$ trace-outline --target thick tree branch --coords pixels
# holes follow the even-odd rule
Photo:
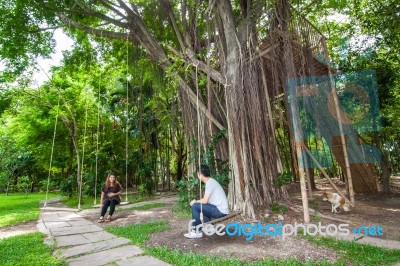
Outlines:
[[[107,8],[113,11],[117,14],[122,17],[125,17],[125,15],[123,14],[116,8],[117,6],[107,1],[101,0],[97,0],[98,2]]]
[[[172,8],[170,2],[167,0],[161,0],[163,4],[163,6],[165,10],[168,15],[170,22],[174,30],[176,35],[182,51],[186,50],[185,49],[185,46],[183,41],[181,33],[177,25],[175,17],[172,11]]]
[[[120,27],[125,28],[127,24],[119,21],[96,11],[92,9],[87,7],[84,3],[79,0],[74,0],[87,14],[101,19],[109,22]],[[122,17],[126,19],[126,16],[122,15]]]
[[[98,36],[114,39],[126,40],[128,36],[129,41],[130,40],[134,40],[134,36],[131,34],[127,35],[126,33],[122,33],[104,30],[103,29],[99,29],[85,25],[83,25],[76,21],[69,18],[63,14],[59,13],[58,15],[62,21],[67,24],[91,34]]]
[[[191,50],[187,50],[186,56],[185,56],[181,53],[177,51],[172,47],[168,45],[168,49],[178,56],[188,64],[196,67],[201,71],[208,75],[215,81],[221,84],[225,84],[226,80],[222,74],[216,70],[215,70],[210,67],[204,62],[195,58],[194,54]]]

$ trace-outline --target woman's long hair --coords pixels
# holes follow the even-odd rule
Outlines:
[[[114,186],[121,186],[119,182],[117,180],[116,174],[114,173],[109,173],[108,175],[105,183],[106,187],[107,188],[111,187],[110,176],[114,176],[115,178]]]

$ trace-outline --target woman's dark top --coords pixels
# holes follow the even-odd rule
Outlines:
[[[103,200],[109,199],[110,200],[116,200],[118,204],[121,202],[120,196],[119,195],[111,196],[113,197],[108,197],[108,193],[116,193],[121,191],[122,190],[122,186],[121,188],[120,184],[116,184],[115,186],[109,187],[107,188],[105,184],[103,184],[102,191],[103,192],[105,193]]]

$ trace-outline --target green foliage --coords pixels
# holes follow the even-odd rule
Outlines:
[[[149,197],[152,195],[153,195],[154,185],[154,181],[150,178],[148,179],[147,179],[139,185],[139,192],[141,195],[145,195]]]
[[[18,182],[16,187],[18,191],[22,191],[25,192],[27,198],[28,194],[28,193],[32,185],[32,181],[30,180],[28,176],[22,176],[18,178]]]
[[[44,180],[39,181],[38,186],[39,191],[44,192],[47,190],[47,185],[49,189],[49,191],[58,190],[59,188],[59,183],[55,181],[51,180],[48,184],[48,180],[46,179],[42,179]]]
[[[136,245],[140,246],[144,244],[146,240],[150,238],[151,234],[156,232],[163,231],[168,229],[168,221],[157,221],[155,222],[151,222],[136,224],[132,224],[125,226],[109,226],[105,227],[105,230],[111,233],[128,239],[132,241]]]
[[[32,1],[26,1],[22,2],[17,0],[0,1],[0,16],[2,19],[0,30],[0,54],[1,61],[6,64],[6,69],[1,76],[0,82],[11,81],[14,79],[16,74],[20,74],[24,70],[29,67],[38,55],[47,56],[52,52],[55,43],[51,41],[52,33],[49,31],[40,31],[39,27],[46,24],[46,20],[50,22],[49,10],[43,9]]]
[[[284,215],[287,211],[287,206],[283,204],[279,204],[278,202],[273,201],[271,205],[271,211],[275,214],[282,214]]]
[[[8,195],[0,194],[0,202],[3,204],[0,204],[0,228],[3,227],[15,225],[26,222],[32,221],[36,221],[39,217],[39,202],[43,201],[46,197],[45,193],[31,193],[27,199],[26,195],[21,193],[12,193]],[[59,194],[49,193],[48,198],[60,196]]]
[[[31,265],[39,266],[44,265],[53,266],[60,265],[64,265],[64,261],[60,258],[52,257],[52,248],[47,245],[43,243],[44,239],[44,235],[41,233],[29,233],[0,240],[0,248],[1,252],[0,261],[0,265],[4,266]]]
[[[275,185],[278,187],[280,187],[291,183],[293,178],[293,173],[289,171],[285,171],[281,173],[280,173],[275,181]]]
[[[78,185],[77,182],[76,176],[70,176],[64,180],[61,184],[60,191],[63,193],[61,194],[68,196],[70,199],[76,193]]]
[[[178,199],[179,204],[183,207],[188,208],[189,204],[190,201],[194,199],[199,197],[199,182],[200,182],[197,176],[197,173],[194,173],[190,178],[189,176],[188,180],[182,180],[178,181],[177,185],[178,191],[179,201]]]

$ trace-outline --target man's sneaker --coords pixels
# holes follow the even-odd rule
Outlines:
[[[203,233],[201,232],[199,232],[195,233],[197,232],[193,230],[189,233],[184,234],[185,237],[193,239],[195,238],[199,238],[203,237]]]

